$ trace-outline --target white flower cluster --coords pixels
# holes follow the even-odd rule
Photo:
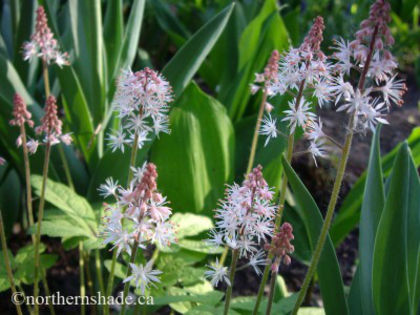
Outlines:
[[[282,121],[288,122],[290,135],[295,132],[297,127],[303,128],[310,143],[308,150],[314,158],[321,157],[325,155],[324,145],[326,144],[325,135],[321,131],[322,125],[320,120],[313,111],[313,104],[305,98],[304,93],[309,94],[316,99],[319,106],[321,107],[332,100],[334,91],[332,83],[333,77],[331,73],[332,67],[319,47],[322,40],[322,34],[324,27],[322,18],[318,17],[315,21],[309,33],[302,44],[299,48],[291,48],[281,57],[278,65],[277,80],[271,80],[272,84],[269,88],[272,92],[272,96],[289,93],[294,96],[292,100],[288,102],[289,109],[284,111],[285,116]],[[268,115],[263,119],[260,134],[267,136],[265,144],[267,145],[270,139],[278,136],[277,120]],[[313,128],[319,129],[321,132],[312,133]]]
[[[111,205],[107,205],[105,210],[106,214],[103,220],[103,228],[100,235],[104,238],[104,244],[113,244],[112,250],[116,248],[118,256],[122,251],[131,255],[134,244],[143,249],[149,244],[154,244],[161,247],[166,247],[175,242],[175,235],[173,226],[168,220],[171,214],[171,210],[167,205],[166,198],[161,195],[157,190],[156,181],[157,174],[155,165],[151,163],[145,164],[142,167],[133,169],[134,177],[128,188],[124,188],[119,185],[110,178],[106,180],[106,183],[100,186],[99,190],[102,196],[107,197],[113,196],[117,202]],[[136,286],[140,287],[142,294],[149,285],[160,280],[156,277],[161,271],[151,269],[154,261],[150,261],[144,266],[130,265],[133,275],[124,280],[124,282],[135,280]]]
[[[281,95],[287,92],[295,95],[294,99],[289,102],[289,109],[285,111],[286,117],[281,120],[289,123],[290,133],[294,133],[297,127],[303,128],[306,139],[310,142],[308,150],[312,155],[316,164],[316,157],[326,157],[326,145],[328,141],[335,142],[323,132],[321,119],[313,111],[313,106],[305,98],[305,93],[311,93],[320,107],[329,102],[339,106],[337,111],[344,111],[350,114],[351,127],[354,132],[364,133],[368,130],[374,130],[378,123],[389,124],[385,117],[392,104],[402,106],[406,85],[402,80],[398,80],[396,72],[397,64],[393,56],[387,48],[395,43],[388,27],[390,7],[388,3],[382,0],[378,0],[371,8],[369,18],[363,21],[354,41],[350,42],[340,39],[335,41],[335,52],[328,60],[319,49],[322,38],[323,25],[322,18],[318,17],[301,47],[297,49],[292,48],[280,59],[277,80],[272,80],[273,84],[270,88],[274,95]],[[268,116],[263,119],[260,134],[267,136],[266,145],[271,138],[276,138],[279,133],[276,120]],[[351,82],[349,77],[354,77],[354,72],[359,73],[359,81],[355,87]]]
[[[127,145],[142,147],[146,141],[152,140],[148,136],[152,133],[158,136],[161,132],[170,134],[168,114],[169,108],[168,104],[173,100],[172,89],[170,85],[161,74],[146,67],[144,70],[136,72],[129,70],[123,70],[117,82],[117,90],[113,101],[113,105],[121,121],[120,128],[108,137],[113,152],[119,148],[124,153],[124,146]],[[137,138],[137,144],[133,143]]]
[[[216,226],[210,233],[211,239],[207,240],[210,244],[218,246],[227,246],[234,250],[238,250],[241,257],[249,258],[249,263],[255,270],[257,274],[261,274],[258,266],[266,263],[266,259],[263,252],[258,248],[261,241],[265,241],[273,232],[276,207],[271,204],[273,193],[262,176],[262,167],[258,166],[250,173],[244,181],[241,186],[234,184],[227,187],[225,199],[222,201],[219,209],[215,210]],[[216,262],[206,274],[211,280],[214,286],[220,281],[229,283],[226,279],[227,269]]]

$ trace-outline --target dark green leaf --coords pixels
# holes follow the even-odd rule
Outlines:
[[[198,70],[221,34],[225,27],[231,14],[234,4],[232,4],[218,14],[202,27],[189,39],[169,62],[162,71],[172,86],[174,91],[175,97],[179,97],[190,81]]]
[[[326,313],[331,314],[348,314],[347,302],[345,298],[343,287],[343,283],[333,243],[328,235],[318,264],[317,271],[321,292]],[[304,185],[284,157],[282,157],[283,166],[287,177],[292,188],[297,205],[295,208],[299,213],[306,226],[310,242],[312,248],[314,248],[320,234],[321,228],[323,224],[323,220],[320,212],[314,200]]]

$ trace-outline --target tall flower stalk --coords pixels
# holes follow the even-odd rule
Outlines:
[[[30,141],[30,145],[28,147],[25,124],[26,124],[33,129],[34,123],[31,119],[32,115],[27,109],[26,104],[23,99],[20,95],[16,93],[13,100],[14,107],[13,112],[13,118],[10,122],[10,125],[14,126],[18,126],[20,129],[20,134],[17,141],[17,146],[22,146],[23,150],[24,163],[25,171],[26,195],[26,203],[28,214],[28,221],[30,226],[33,226],[34,222],[33,210],[32,205],[32,191],[30,181],[30,173],[29,150],[33,151],[33,141]]]
[[[310,264],[292,314],[296,314],[305,297],[308,288],[316,269],[328,234],[344,175],[351,147],[354,132],[363,133],[369,129],[374,130],[377,123],[388,123],[384,117],[391,104],[403,105],[402,97],[406,89],[405,84],[401,81],[395,81],[395,71],[397,64],[387,48],[393,44],[394,40],[387,25],[390,21],[390,4],[383,0],[378,0],[371,6],[369,17],[361,23],[361,28],[356,34],[356,39],[349,44],[343,40],[337,41],[336,52],[333,57],[336,61],[335,66],[337,73],[333,87],[336,99],[336,105],[342,98],[345,102],[337,110],[344,110],[350,115],[340,161],[326,215]],[[361,73],[356,88],[350,82],[344,81],[344,76],[349,75],[353,68]]]
[[[289,93],[293,95],[293,99],[289,103],[289,109],[284,112],[287,116],[282,120],[289,123],[289,135],[287,141],[286,159],[290,163],[293,155],[295,132],[297,128],[302,128],[306,130],[307,126],[316,120],[316,116],[311,110],[311,104],[305,99],[304,92],[310,92],[316,97],[320,106],[331,97],[331,90],[323,88],[330,79],[330,70],[325,56],[320,49],[320,45],[323,39],[324,23],[322,17],[317,17],[308,34],[299,48],[291,48],[285,55],[281,57],[279,64],[278,77],[269,88],[273,95]],[[287,185],[288,181],[286,175],[283,173],[280,191],[280,195],[275,222],[275,233],[279,232],[286,196]],[[261,134],[267,136],[266,145],[271,138],[277,137],[280,132],[277,127],[277,119],[272,119],[270,115],[263,120],[263,124],[260,131]],[[265,268],[261,281],[254,309],[253,314],[257,314],[263,296],[265,285],[268,279],[270,272],[270,263]],[[321,156],[321,150],[316,151],[309,149],[314,158]],[[269,260],[273,260],[273,256],[269,254]]]
[[[224,313],[228,315],[232,294],[235,274],[239,257],[247,259],[258,275],[262,272],[257,267],[266,263],[266,258],[263,251],[258,249],[258,244],[262,241],[266,241],[268,236],[273,232],[275,212],[275,206],[271,204],[273,197],[273,192],[268,186],[262,174],[262,167],[258,166],[251,171],[246,177],[241,186],[234,184],[227,187],[225,195],[225,199],[220,202],[221,205],[219,209],[215,210],[216,228],[209,233],[211,237],[208,242],[211,244],[219,246],[226,246],[231,249],[232,255],[231,265],[229,269],[218,263],[218,261],[205,273],[206,277],[211,279],[211,283],[215,286],[220,282],[226,282],[228,286],[226,291]]]
[[[256,124],[252,140],[251,149],[249,157],[248,164],[246,172],[248,174],[252,169],[254,163],[255,157],[258,141],[259,130],[260,130],[262,118],[265,110],[269,113],[272,109],[272,105],[267,102],[267,97],[273,94],[270,88],[270,86],[278,80],[277,73],[278,75],[278,62],[280,57],[278,51],[274,50],[271,55],[269,60],[264,70],[264,73],[257,73],[256,78],[254,82],[251,86],[251,91],[254,95],[260,88],[263,91],[262,100],[260,104],[259,109],[257,116]],[[264,86],[258,86],[261,82]]]
[[[68,56],[66,52],[62,53],[56,39],[48,26],[48,22],[44,8],[41,6],[37,8],[35,31],[32,35],[30,41],[24,43],[23,48],[23,52],[24,60],[31,60],[37,58],[42,59],[45,96],[51,108],[49,108],[51,117],[43,119],[51,122],[56,118],[56,104],[54,110],[55,98],[50,99],[50,89],[48,73],[48,65],[52,64],[56,64],[60,67],[69,64],[68,60]],[[40,133],[44,132],[46,134],[45,143],[46,147],[44,164],[43,169],[43,192],[41,192],[41,197],[38,218],[37,234],[40,233],[40,226],[43,215],[45,187],[48,171],[51,146],[61,142],[60,140],[67,145],[71,143],[71,139],[70,135],[61,135],[61,121],[55,126],[46,127],[45,122],[39,129]],[[29,179],[30,175],[29,160],[27,157],[28,150],[34,155],[39,145],[38,140],[32,140],[26,143],[26,134],[21,129],[22,142],[24,149],[25,170],[27,186],[27,194],[28,212],[32,210],[32,205],[28,200],[31,200]],[[40,237],[35,235],[34,241],[35,247],[35,272],[34,295],[37,296],[38,292],[38,274],[44,272],[40,270],[39,261],[39,255],[38,251],[39,247]],[[68,182],[71,187],[73,187],[70,171],[64,153],[63,148],[59,145],[59,150]],[[35,313],[39,312],[38,305],[35,305]],[[45,276],[43,275],[45,286],[46,282]],[[50,310],[54,313],[54,311],[50,306]],[[46,130],[52,128],[50,131]]]
[[[135,168],[137,153],[153,136],[158,136],[161,132],[166,133],[170,132],[167,113],[169,109],[168,104],[173,100],[172,89],[170,85],[161,74],[149,68],[135,72],[128,69],[122,71],[117,81],[117,90],[113,102],[113,106],[120,120],[120,125],[117,130],[108,135],[108,140],[112,151],[120,150],[124,152],[126,146],[131,146],[131,151],[130,164],[128,172],[127,189],[133,189],[133,185],[137,183],[142,172],[140,168]],[[111,296],[116,262],[119,253],[118,250],[114,250],[111,265],[107,286],[106,295]],[[112,179],[107,179],[107,183],[103,185],[99,188],[105,197],[112,196],[106,193],[107,189],[112,189],[115,184]],[[109,307],[105,306],[105,313],[109,314]],[[133,250],[133,255],[137,251],[138,243]],[[128,292],[129,284],[126,284],[124,290]],[[120,210],[125,213],[127,207],[124,207]],[[125,305],[122,310],[125,311]],[[132,262],[134,262],[135,254]]]
[[[266,312],[267,315],[271,314],[271,310],[274,296],[275,292],[275,288],[277,273],[281,263],[285,265],[289,265],[291,263],[291,259],[289,255],[294,252],[294,246],[289,242],[294,239],[293,230],[292,226],[286,222],[281,225],[278,231],[272,238],[272,242],[265,245],[265,249],[269,252],[270,257],[273,257],[273,260],[270,265],[271,267],[271,273],[270,287],[268,297],[268,302]]]
[[[45,143],[45,154],[43,167],[41,191],[38,212],[38,222],[36,227],[35,240],[35,260],[34,267],[35,265],[34,280],[34,294],[35,300],[39,293],[39,275],[41,272],[39,247],[40,247],[41,224],[43,219],[45,202],[46,182],[47,184],[51,147],[54,145],[59,144],[61,139],[66,139],[63,141],[67,141],[65,135],[62,135],[62,123],[57,114],[57,106],[55,96],[49,96],[46,102],[45,109],[45,113],[41,121],[42,124],[35,129],[36,133],[44,136],[43,142]],[[35,313],[39,314],[39,306],[35,302]]]

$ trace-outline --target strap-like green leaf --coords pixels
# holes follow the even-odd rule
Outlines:
[[[195,33],[181,48],[165,67],[162,71],[173,87],[175,97],[179,97],[199,68],[209,53],[224,29],[231,14],[234,4],[232,4],[219,13]]]
[[[322,296],[325,309],[327,314],[348,314],[347,300],[345,299],[343,283],[338,262],[333,244],[329,236],[328,236],[318,264],[317,271]],[[297,205],[296,209],[299,213],[306,226],[311,246],[313,249],[319,236],[323,222],[321,214],[314,200],[306,188],[285,158],[283,156],[282,160],[284,169],[287,177],[292,188]]]
[[[353,188],[345,198],[341,206],[337,216],[333,222],[330,232],[331,237],[336,247],[340,244],[340,243],[359,222],[362,199],[366,178],[366,173],[364,173],[353,186]],[[407,140],[407,141],[412,153],[413,159],[417,168],[420,164],[420,127],[415,127]],[[382,159],[382,168],[385,176],[389,175],[394,161],[400,146],[400,144],[384,157]]]
[[[415,314],[409,312],[410,308],[409,303],[409,293],[406,256],[407,256],[407,249],[405,244],[407,229],[406,215],[409,204],[410,182],[409,157],[408,145],[405,142],[401,147],[395,160],[387,198],[385,204],[377,231],[374,250],[373,263],[373,297],[377,314],[385,315],[390,314]]]
[[[372,286],[373,251],[376,232],[384,205],[385,201],[385,196],[383,182],[379,140],[381,127],[378,127],[372,140],[366,183],[364,193],[359,227],[360,231],[359,238],[359,254],[360,258],[359,273],[359,282],[360,286],[357,291],[360,295],[362,310],[362,314],[374,314],[374,310]]]

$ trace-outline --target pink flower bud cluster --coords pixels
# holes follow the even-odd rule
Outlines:
[[[134,73],[130,70],[123,70],[117,81],[117,90],[113,101],[113,105],[118,114],[121,119],[121,126],[117,132],[109,136],[110,145],[113,151],[119,149],[124,151],[124,145],[137,145],[140,149],[145,142],[151,140],[147,137],[151,134],[158,136],[161,132],[170,134],[168,114],[169,108],[168,104],[173,100],[172,88],[169,83],[161,74],[149,68]],[[135,134],[138,134],[137,144],[133,143]]]
[[[273,193],[267,184],[262,174],[262,167],[258,166],[251,171],[243,182],[241,186],[234,184],[226,189],[225,199],[221,201],[219,209],[215,210],[216,228],[210,232],[211,238],[208,243],[219,246],[227,246],[233,249],[239,250],[241,257],[246,257],[252,262],[258,263],[266,261],[264,259],[260,259],[259,242],[266,239],[273,231],[274,220],[276,207],[272,205]]]
[[[356,39],[349,43],[342,39],[337,40],[333,57],[335,61],[334,67],[337,73],[334,79],[332,88],[336,104],[343,101],[337,111],[345,111],[355,116],[353,127],[354,131],[364,133],[369,129],[373,131],[378,123],[387,124],[386,115],[393,103],[399,106],[403,105],[403,96],[407,89],[404,81],[396,79],[397,75],[396,70],[397,64],[389,49],[394,43],[388,24],[390,20],[390,4],[384,0],[378,0],[371,5],[369,17],[361,23],[361,29],[355,33]],[[363,87],[355,86],[350,82],[350,76],[353,68],[372,80],[363,79]],[[344,78],[348,76],[348,81]]]
[[[315,53],[320,60],[324,60],[325,56],[321,50],[320,51],[320,46],[323,40],[323,32],[325,28],[324,21],[322,17],[318,16],[315,20],[313,25],[308,34],[305,38],[300,48],[300,50],[308,54],[307,58],[310,60]]]
[[[26,104],[21,96],[17,93],[15,93],[13,101],[14,106],[13,110],[13,114],[12,112],[14,118],[9,122],[11,126],[17,126],[22,127],[26,122],[30,128],[34,127],[34,123],[31,119],[32,117],[31,113],[27,110],[27,108]]]
[[[2,157],[0,155],[0,166],[4,165],[6,162],[6,160]]]
[[[167,205],[166,197],[163,197],[157,190],[156,180],[158,175],[156,170],[156,166],[152,163],[145,163],[142,168],[134,169],[135,176],[127,189],[123,188],[111,179],[107,179],[106,183],[100,186],[99,190],[102,196],[107,197],[111,196],[115,198],[115,204],[106,204],[105,210],[106,215],[103,219],[103,230],[101,234],[105,238],[104,244],[113,243],[113,248],[117,248],[117,253],[119,254],[124,251],[131,255],[131,248],[136,241],[139,247],[144,248],[149,244],[155,244],[162,247],[168,246],[175,241],[175,237],[173,225],[168,221],[172,212]]]
[[[25,42],[23,46],[23,50],[24,60],[30,60],[34,58],[39,57],[47,64],[56,63],[58,66],[69,65],[67,53],[61,53],[56,39],[54,39],[54,35],[48,26],[48,22],[44,8],[41,5],[37,10],[35,33],[31,37],[31,41]]]
[[[270,255],[274,256],[274,261],[275,261],[272,265],[272,270],[277,271],[279,267],[278,263],[282,260],[285,265],[289,265],[291,263],[291,259],[289,255],[294,252],[294,246],[289,242],[294,239],[293,228],[291,224],[285,221],[279,229],[279,230],[273,237],[271,243],[267,243],[264,247],[266,251],[268,251]]]
[[[265,91],[268,95],[272,95],[274,93],[270,89],[270,85],[277,80],[278,70],[278,63],[280,59],[280,55],[278,51],[274,50],[271,55],[265,68],[263,73],[255,73],[256,78],[255,79],[254,84],[251,84],[251,93],[254,94],[261,88],[260,84],[261,82],[264,86]]]
[[[59,143],[61,141],[67,145],[70,145],[72,141],[70,134],[62,134],[61,128],[62,124],[57,115],[56,97],[50,96],[47,100],[45,108],[45,116],[41,119],[42,125],[35,128],[37,134],[45,133],[45,138],[44,142],[48,142],[52,145]],[[14,104],[13,115],[14,119],[10,120],[10,125],[23,127],[26,122],[31,129],[34,125],[34,123],[31,119],[31,114],[27,109],[26,104],[21,96],[17,93],[16,93],[13,100]],[[34,139],[30,139],[25,143],[29,153],[34,154],[37,150],[39,145],[39,141]],[[23,134],[20,134],[16,141],[17,148],[19,147],[24,143]]]

